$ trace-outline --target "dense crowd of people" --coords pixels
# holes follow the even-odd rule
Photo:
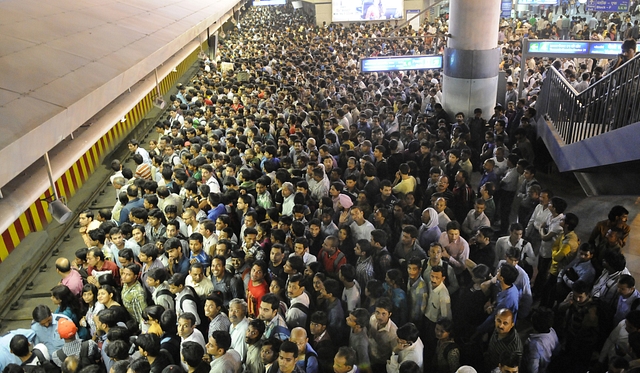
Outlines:
[[[113,159],[111,182],[115,190],[113,209],[81,212],[79,233],[87,247],[77,250],[74,258],[58,258],[55,268],[63,280],[51,290],[51,303],[34,307],[32,330],[5,335],[14,361],[3,355],[4,372],[108,372],[317,373],[518,372],[621,372],[640,365],[640,297],[621,250],[629,236],[628,210],[615,205],[587,238],[574,233],[580,221],[566,201],[536,179],[539,152],[533,120],[537,113],[529,100],[510,95],[486,120],[482,110],[450,116],[441,106],[441,77],[437,70],[360,74],[357,61],[363,56],[439,52],[446,42],[446,16],[421,30],[395,29],[389,23],[315,26],[306,16],[288,7],[251,9],[220,42],[217,60],[202,60],[199,73],[187,84],[179,86],[166,115],[155,125],[156,135],[145,150],[137,140],[129,140],[133,168]],[[506,64],[514,63],[518,53],[505,46]],[[518,86],[517,79],[508,82],[512,90]]]

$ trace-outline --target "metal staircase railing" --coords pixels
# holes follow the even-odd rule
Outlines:
[[[551,122],[565,144],[569,144],[602,134],[640,121],[640,53],[633,58],[580,93],[576,91],[564,77],[553,66],[549,68],[540,93],[537,108],[540,113],[546,115],[546,119]]]

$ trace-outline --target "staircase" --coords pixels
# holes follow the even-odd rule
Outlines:
[[[579,94],[554,67],[550,67],[538,99],[537,109],[538,113],[537,129],[560,171],[573,171],[588,195],[606,194],[640,194],[640,146],[640,53],[635,57]]]

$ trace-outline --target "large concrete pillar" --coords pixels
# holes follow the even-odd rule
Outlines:
[[[485,119],[492,115],[495,102],[498,83],[498,66],[500,62],[500,51],[497,46],[500,15],[500,0],[450,0],[450,11],[449,32],[451,36],[444,54],[443,105],[448,112],[462,111],[468,116],[473,115],[474,108],[482,108]]]

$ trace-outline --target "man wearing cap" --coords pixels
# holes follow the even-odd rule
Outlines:
[[[81,341],[77,336],[77,327],[74,322],[68,319],[59,319],[57,328],[60,336],[64,341],[64,345],[52,354],[52,360],[57,366],[62,367],[62,365],[67,356],[79,356],[81,366],[83,361],[95,363],[101,360],[100,351],[97,344],[93,340]]]

